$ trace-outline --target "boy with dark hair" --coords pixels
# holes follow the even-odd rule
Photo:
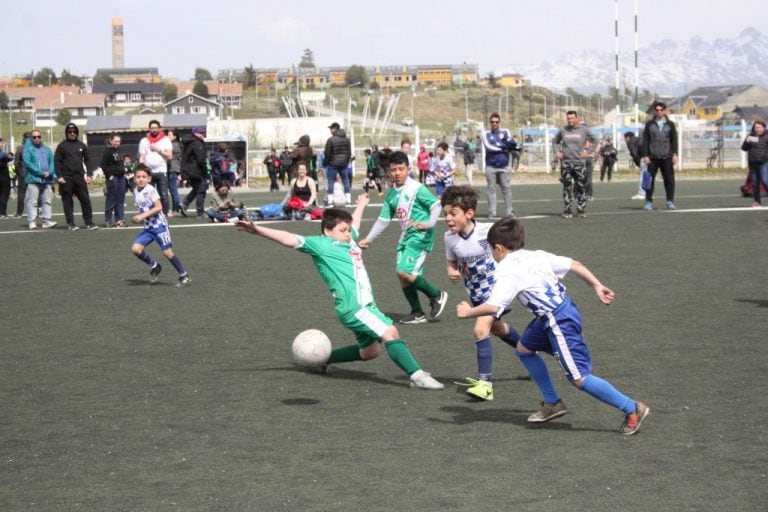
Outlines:
[[[457,306],[457,315],[460,319],[492,315],[499,318],[515,298],[535,315],[525,330],[517,346],[517,355],[528,370],[543,396],[542,408],[528,417],[528,422],[539,423],[551,420],[567,413],[567,408],[556,392],[544,360],[536,353],[540,351],[554,355],[571,384],[594,397],[621,410],[626,417],[618,432],[625,435],[635,434],[650,410],[646,404],[627,397],[606,381],[592,374],[592,362],[588,348],[583,338],[581,313],[569,297],[561,280],[570,270],[592,287],[603,304],[610,305],[614,298],[614,292],[605,286],[582,264],[578,261],[539,250],[533,251],[523,249],[525,242],[525,231],[522,222],[507,217],[494,224],[487,235],[495,262],[499,263],[495,273],[497,281],[487,301],[474,307],[464,301]]]
[[[368,195],[364,194],[358,197],[356,210],[351,214],[344,209],[325,208],[321,222],[322,235],[305,237],[285,231],[268,228],[255,224],[250,220],[237,221],[237,229],[261,236],[287,247],[310,255],[321,277],[326,283],[334,297],[336,314],[342,325],[353,332],[357,343],[334,349],[325,365],[372,359],[379,355],[381,341],[393,363],[410,376],[410,387],[424,389],[441,389],[445,387],[421,368],[400,336],[392,320],[381,312],[375,303],[371,285],[362,258],[362,252],[356,241],[363,212],[369,201]]]
[[[444,211],[447,228],[444,238],[448,276],[452,283],[456,284],[462,281],[473,307],[483,303],[490,297],[491,290],[496,281],[494,274],[496,266],[486,237],[492,223],[478,223],[475,219],[478,197],[477,191],[468,185],[447,187],[441,197],[441,205]],[[493,360],[493,345],[490,337],[492,333],[514,348],[521,337],[514,327],[493,316],[487,315],[476,318],[473,332],[478,368],[478,379],[467,378],[465,382],[458,384],[467,386],[467,394],[483,400],[493,400],[492,368]]]
[[[408,156],[399,150],[389,155],[389,171],[392,187],[387,190],[379,216],[369,233],[358,245],[365,250],[376,238],[382,234],[392,219],[396,217],[402,231],[397,248],[396,272],[404,294],[411,308],[411,312],[399,321],[403,324],[416,324],[428,322],[420,303],[418,292],[425,294],[430,300],[429,320],[435,320],[441,314],[447,301],[447,293],[436,288],[422,275],[424,261],[433,248],[435,238],[434,227],[439,217],[441,209],[439,201],[425,186],[409,176]]]
[[[144,229],[138,234],[131,247],[132,253],[150,267],[150,282],[154,284],[162,270],[162,266],[145,251],[145,247],[154,241],[161,247],[164,256],[172,264],[179,274],[179,286],[190,284],[190,277],[182,263],[174,253],[169,227],[158,191],[149,182],[152,174],[151,169],[148,165],[141,163],[136,168],[134,177],[135,183],[135,203],[139,213],[131,217],[135,224],[144,222]]]

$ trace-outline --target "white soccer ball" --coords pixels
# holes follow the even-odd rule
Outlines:
[[[323,365],[328,361],[332,349],[331,342],[327,335],[321,331],[316,329],[309,329],[298,334],[293,341],[291,349],[294,360],[301,366],[308,367],[317,367]]]

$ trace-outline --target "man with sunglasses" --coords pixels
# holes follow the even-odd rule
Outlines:
[[[98,228],[93,222],[93,213],[88,188],[93,175],[94,167],[89,158],[87,145],[78,139],[80,129],[73,123],[68,123],[65,128],[66,138],[57,146],[54,157],[54,161],[58,176],[59,191],[67,224],[70,231],[76,231],[80,228],[75,224],[74,215],[74,196],[79,201],[86,229],[93,230]]]
[[[506,211],[506,216],[514,217],[510,179],[511,175],[510,164],[510,154],[520,148],[508,129],[500,128],[500,115],[494,112],[490,115],[489,120],[491,128],[484,132],[482,140],[485,157],[485,172],[487,184],[488,212],[488,219],[495,220],[497,211],[496,202],[496,184],[500,187],[503,195]]]
[[[38,209],[42,220],[43,229],[54,228],[58,224],[52,220],[52,185],[57,178],[55,169],[53,152],[43,142],[40,130],[33,130],[24,145],[22,152],[22,159],[25,170],[24,178],[27,185],[26,200],[26,206],[29,230],[37,229]]]
[[[644,210],[653,210],[653,199],[655,179],[658,170],[661,170],[666,194],[666,208],[670,210],[677,209],[674,202],[675,186],[674,166],[677,162],[677,154],[678,138],[675,124],[665,115],[667,105],[657,100],[654,104],[654,117],[646,123],[643,133],[642,155],[652,178],[650,187],[645,193],[645,201]]]

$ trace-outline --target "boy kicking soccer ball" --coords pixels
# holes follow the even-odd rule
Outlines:
[[[421,368],[400,336],[392,320],[380,311],[374,301],[371,285],[362,258],[362,252],[356,241],[363,212],[369,201],[368,194],[358,196],[356,208],[352,214],[343,209],[325,208],[321,222],[322,236],[303,236],[280,230],[263,227],[247,219],[236,223],[237,229],[261,236],[287,247],[310,255],[321,277],[326,283],[335,298],[335,311],[341,323],[355,334],[356,344],[337,348],[333,350],[326,364],[332,364],[373,359],[379,355],[381,341],[393,363],[410,376],[410,387],[425,389],[442,389],[444,386]]]
[[[464,185],[447,187],[440,198],[448,230],[444,236],[447,270],[450,281],[455,284],[463,281],[466,290],[473,307],[482,304],[490,297],[490,292],[496,281],[494,276],[495,264],[486,236],[493,223],[479,223],[474,219],[479,195],[472,187]],[[515,328],[492,315],[477,316],[474,327],[474,342],[476,349],[478,372],[478,379],[467,378],[465,382],[457,384],[467,386],[467,394],[482,400],[493,400],[492,370],[493,358],[493,345],[490,337],[492,333],[514,348],[521,337]]]
[[[171,263],[178,272],[180,285],[186,285],[190,283],[189,275],[181,262],[172,250],[173,246],[167,220],[162,210],[162,204],[158,192],[149,182],[151,176],[149,167],[141,163],[136,168],[134,177],[135,185],[135,203],[139,213],[131,217],[134,223],[144,223],[144,228],[135,239],[131,248],[133,253],[150,267],[150,282],[154,283],[158,279],[163,267],[145,251],[145,247],[154,241],[161,247],[163,254]]]
[[[457,306],[457,315],[460,319],[492,315],[499,317],[515,298],[535,315],[525,330],[517,346],[517,355],[536,383],[543,397],[542,408],[528,417],[528,422],[538,423],[545,422],[566,414],[567,408],[556,392],[544,361],[536,352],[545,352],[555,356],[569,381],[577,388],[623,412],[626,418],[618,431],[625,435],[634,435],[649,412],[649,407],[622,394],[608,382],[592,374],[591,356],[582,335],[582,320],[579,310],[566,293],[565,287],[560,280],[570,271],[592,287],[603,304],[610,305],[614,298],[614,292],[605,286],[581,262],[542,251],[524,250],[525,233],[523,224],[518,219],[504,218],[493,225],[488,234],[494,260],[499,263],[495,273],[497,281],[487,302],[473,307],[464,301]]]

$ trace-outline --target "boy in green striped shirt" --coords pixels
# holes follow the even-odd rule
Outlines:
[[[397,218],[402,231],[397,248],[396,272],[404,294],[411,308],[411,313],[400,320],[401,324],[416,324],[428,322],[420,303],[418,292],[425,294],[430,300],[429,320],[436,320],[444,309],[448,296],[446,292],[438,290],[423,276],[423,266],[427,256],[434,246],[435,238],[434,227],[438,220],[441,212],[440,202],[427,187],[410,177],[408,156],[399,150],[389,155],[389,171],[393,186],[388,189],[384,198],[384,203],[378,218],[367,237],[359,242],[361,248],[366,249],[386,229],[392,218]]]

